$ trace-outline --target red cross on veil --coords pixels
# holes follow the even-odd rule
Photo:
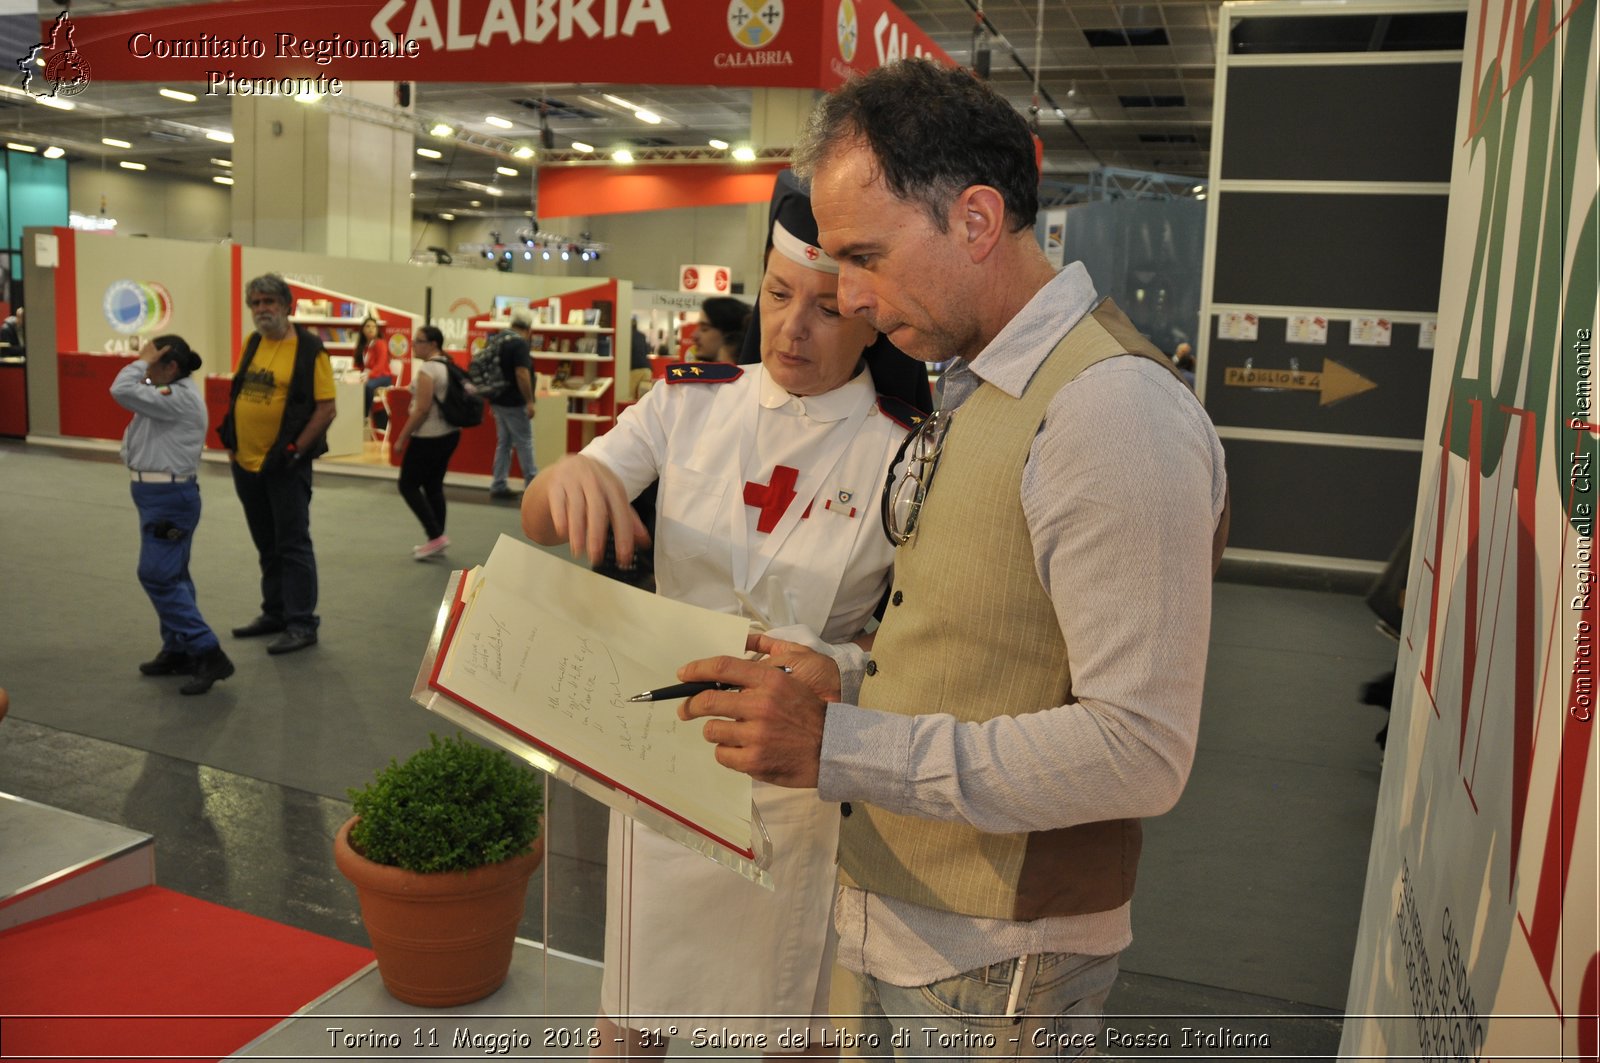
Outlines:
[[[762,533],[770,533],[775,529],[788,507],[797,496],[794,487],[798,480],[799,469],[778,464],[774,469],[767,485],[745,482],[743,496],[745,505],[760,509],[756,530]]]

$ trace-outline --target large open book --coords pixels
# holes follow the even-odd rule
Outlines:
[[[629,703],[629,695],[676,683],[676,669],[691,659],[719,655],[742,656],[749,623],[744,617],[713,612],[629,587],[502,534],[487,562],[453,580],[417,688],[418,701],[504,746],[608,804],[757,880],[767,856],[759,823],[753,812],[750,777],[719,765],[699,723],[677,719],[678,702]]]

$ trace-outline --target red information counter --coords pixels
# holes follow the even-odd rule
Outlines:
[[[120,440],[132,416],[111,398],[109,389],[118,372],[135,358],[131,355],[96,354],[76,352],[62,352],[57,355],[60,435],[113,440]]]
[[[454,472],[491,475],[496,441],[496,431],[492,412],[486,409],[484,421],[478,425],[461,430],[461,438],[449,462],[448,470]],[[385,403],[390,412],[389,438],[394,440],[407,422],[411,395],[410,388],[392,387],[385,392]],[[390,452],[391,465],[400,466],[403,455]]]
[[[0,436],[23,438],[28,434],[28,409],[26,389],[26,369],[23,363],[0,363]]]

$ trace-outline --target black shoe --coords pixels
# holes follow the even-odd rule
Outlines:
[[[274,655],[290,653],[315,645],[318,641],[318,636],[316,632],[311,630],[291,630],[286,631],[268,646],[267,652]]]
[[[196,660],[188,654],[180,651],[171,651],[163,649],[153,659],[139,664],[139,671],[146,676],[160,676],[192,673]]]
[[[232,635],[237,638],[247,638],[283,632],[286,627],[284,621],[262,614],[244,626],[232,628]]]
[[[508,488],[490,489],[489,496],[490,500],[510,500],[518,497],[517,493]]]
[[[193,678],[179,689],[181,694],[188,695],[205,694],[215,682],[225,679],[234,674],[236,668],[219,645],[195,659]]]

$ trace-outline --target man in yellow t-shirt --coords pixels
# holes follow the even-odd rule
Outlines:
[[[326,451],[325,433],[335,414],[335,387],[329,358],[320,340],[289,322],[292,294],[283,278],[271,273],[249,281],[245,293],[256,331],[247,342],[235,372],[228,414],[218,433],[230,450],[234,483],[260,560],[262,595],[261,614],[231,633],[239,638],[279,634],[268,647],[269,654],[289,653],[314,645],[318,640],[316,563],[309,528],[312,459]]]

